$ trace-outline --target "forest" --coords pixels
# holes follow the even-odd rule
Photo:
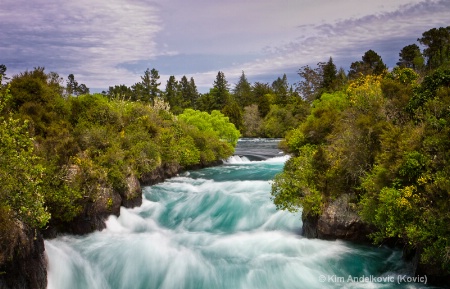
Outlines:
[[[111,86],[100,94],[90,94],[88,86],[77,82],[73,73],[64,79],[55,72],[47,73],[42,66],[7,78],[7,67],[0,64],[0,245],[1,249],[0,264],[14,256],[11,245],[18,241],[17,223],[37,230],[46,228],[50,223],[63,224],[80,215],[87,203],[96,201],[105,187],[117,192],[126,190],[128,176],[139,177],[166,164],[175,163],[183,168],[209,164],[232,155],[239,136],[279,138],[283,136],[282,148],[292,155],[283,172],[274,181],[272,195],[277,208],[295,211],[302,208],[304,214],[319,215],[324,204],[344,193],[352,194],[352,203],[364,220],[376,228],[371,237],[378,243],[394,238],[421,251],[421,262],[437,264],[448,274],[450,270],[450,92],[450,27],[431,29],[423,33],[416,44],[407,45],[399,53],[399,61],[395,67],[389,69],[376,52],[370,49],[351,65],[348,72],[335,66],[332,57],[314,66],[305,65],[298,70],[299,81],[290,86],[285,74],[270,83],[250,83],[244,72],[232,88],[220,70],[209,92],[199,94],[193,78],[170,76],[163,90],[157,69],[147,69],[139,82],[129,87],[122,84]],[[104,204],[111,206],[114,200],[106,198]]]

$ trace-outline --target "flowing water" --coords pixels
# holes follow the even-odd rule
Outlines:
[[[183,288],[228,288],[403,288],[423,288],[423,284],[410,282],[403,277],[405,264],[401,262],[401,252],[397,250],[357,245],[341,241],[329,241],[302,238],[301,234],[301,215],[276,210],[270,198],[271,181],[277,173],[281,172],[287,157],[280,154],[275,140],[259,140],[241,139],[238,144],[235,157],[230,158],[221,166],[188,172],[160,184],[144,188],[144,198],[142,206],[132,209],[121,208],[120,217],[110,216],[105,230],[80,237],[64,236],[44,242],[49,260],[48,289],[81,289],[120,288],[133,289],[166,288],[170,289]]]

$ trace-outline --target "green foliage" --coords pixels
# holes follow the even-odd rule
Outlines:
[[[217,111],[212,111],[211,114],[191,109],[186,109],[182,114],[177,117],[181,120],[187,123],[196,127],[201,131],[212,133],[216,134],[219,138],[229,143],[230,145],[235,146],[240,135],[239,131],[235,127],[231,122],[230,124],[228,117],[225,117],[221,112]]]
[[[260,132],[262,124],[262,119],[259,114],[258,107],[256,104],[251,104],[253,105],[247,106],[244,109],[243,122],[244,130],[243,135],[246,137],[256,137],[261,135],[261,132]]]
[[[223,114],[217,111],[207,115],[207,128],[202,130],[174,117],[168,104],[158,97],[150,104],[146,102],[129,102],[124,99],[139,99],[136,95],[115,97],[98,94],[85,94],[75,97],[63,95],[60,77],[56,73],[45,74],[43,68],[38,68],[31,72],[26,72],[14,77],[10,86],[16,94],[10,95],[4,87],[1,91],[0,122],[0,219],[8,220],[13,218],[35,228],[45,226],[51,218],[51,225],[58,226],[80,215],[88,204],[101,200],[106,208],[112,209],[114,193],[124,194],[128,188],[126,180],[130,175],[142,176],[168,163],[183,167],[208,164],[227,157],[233,153],[239,133]],[[4,221],[1,227],[2,233],[8,231],[16,223]],[[149,71],[149,85],[155,87],[156,76]],[[192,93],[196,93],[195,85],[192,81],[188,83]],[[71,88],[77,84],[72,76]],[[140,94],[146,89],[141,85]],[[174,85],[177,94],[179,86]]]
[[[418,80],[419,76],[413,69],[409,68],[407,68],[395,67],[391,72],[386,75],[386,78],[395,80],[405,85],[412,85],[416,84],[417,79]]]
[[[46,166],[46,173],[43,179],[42,188],[46,207],[50,214],[53,221],[61,221],[63,222],[70,221],[82,212],[82,192],[76,181],[78,180],[71,179],[71,174],[76,167],[71,168],[67,167],[60,168],[59,166],[47,163]]]
[[[305,136],[301,127],[298,127],[286,133],[285,140],[287,146],[288,152],[295,153],[299,151],[300,151],[301,147],[307,143]]]
[[[338,122],[340,112],[350,105],[348,98],[344,93],[340,92],[330,94],[326,93],[322,95],[320,99],[314,101],[311,109],[311,113],[301,125],[303,133],[308,143],[319,144],[326,142],[326,137],[333,129]]]
[[[287,131],[294,128],[298,123],[297,119],[292,115],[292,110],[285,108],[283,108],[277,105],[271,105],[271,108],[269,112],[266,116],[263,123],[262,128],[263,134],[268,137],[272,138],[276,138],[283,137]]]
[[[294,157],[288,160],[285,166],[284,172],[276,176],[273,184],[271,193],[274,203],[278,209],[289,210],[287,211],[294,212],[300,208],[303,208],[303,213],[313,215],[320,214],[323,203],[323,199],[322,195],[316,186],[314,180],[316,177],[314,167],[314,156],[317,152],[317,150],[314,146],[304,145],[300,150],[297,157]]]
[[[242,130],[243,128],[243,118],[241,109],[236,101],[232,100],[227,104],[225,105],[221,111],[226,117],[228,117],[230,122],[233,123],[238,130]]]
[[[1,182],[0,191],[0,200],[2,211],[9,214],[13,217],[26,223],[33,227],[41,227],[45,225],[50,218],[50,214],[46,210],[42,188],[43,176],[45,169],[40,163],[40,159],[34,154],[33,140],[28,136],[28,124],[16,119],[14,120],[10,114],[5,117],[0,117],[0,178]],[[6,90],[6,93],[0,95],[0,113],[11,98]]]
[[[321,85],[321,90],[324,92],[331,92],[335,89],[337,78],[337,70],[335,65],[333,62],[332,58],[330,57],[329,61],[323,66],[323,75]]]
[[[354,62],[350,65],[350,70],[348,75],[350,79],[355,79],[360,77],[363,75],[383,75],[387,71],[387,67],[384,63],[381,57],[376,52],[372,50],[368,50],[362,57],[362,61],[358,61]]]
[[[244,107],[250,105],[254,100],[254,96],[251,85],[248,81],[245,75],[244,71],[242,71],[242,73],[237,84],[235,86],[233,90],[233,94],[236,101],[240,107]]]
[[[439,88],[446,87],[450,87],[450,69],[438,69],[431,74],[425,77],[423,81],[420,86],[415,89],[414,94],[410,101],[407,108],[410,113],[412,113],[416,110],[421,108],[426,101],[433,99],[436,95]]]
[[[446,63],[448,63],[450,59],[450,26],[446,26],[448,27],[433,28],[423,33],[421,38],[418,38],[418,40],[421,44],[426,46],[422,54],[427,58],[427,67],[430,69],[435,69]]]
[[[78,83],[75,79],[74,75],[72,74],[71,73],[68,77],[67,83],[66,90],[67,95],[77,95],[89,94],[89,88],[84,84],[78,84]]]
[[[283,144],[284,148],[292,154],[292,158],[286,163],[283,173],[277,176],[272,188],[272,195],[277,208],[295,211],[302,207],[305,214],[320,214],[324,204],[343,194],[353,193],[360,202],[357,206],[363,220],[377,228],[371,236],[375,242],[382,242],[387,238],[394,238],[421,252],[421,262],[438,265],[450,273],[450,259],[446,252],[450,252],[450,216],[449,212],[450,172],[450,127],[450,95],[448,69],[436,69],[423,79],[413,69],[414,59],[408,58],[410,64],[395,68],[385,76],[375,71],[382,61],[373,53],[365,55],[355,72],[364,74],[351,81],[343,91],[322,95],[312,103],[309,115],[295,128],[287,133]]]
[[[405,46],[401,51],[399,54],[400,58],[398,63],[397,64],[399,67],[404,68],[411,68],[414,70],[421,70],[424,64],[424,60],[421,52],[419,46],[415,44],[410,44],[412,45]]]

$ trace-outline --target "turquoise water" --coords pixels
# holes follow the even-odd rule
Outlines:
[[[387,248],[378,248],[356,245],[341,241],[328,241],[304,238],[300,235],[302,227],[301,215],[276,210],[270,198],[271,179],[281,171],[287,158],[279,153],[276,140],[246,140],[239,141],[236,151],[238,156],[231,158],[221,166],[188,172],[160,184],[144,188],[144,198],[142,206],[132,209],[121,208],[120,217],[110,216],[105,230],[81,237],[65,236],[44,242],[49,260],[48,289],[125,288],[147,289],[152,288],[253,288],[257,289],[270,288],[424,288],[422,283],[409,283],[404,279],[397,279],[406,273],[401,258],[401,252]],[[370,280],[354,280],[366,277]]]

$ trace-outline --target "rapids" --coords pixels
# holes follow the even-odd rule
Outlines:
[[[287,157],[278,152],[276,140],[263,140],[241,139],[236,150],[236,155],[225,161],[222,166],[187,172],[157,185],[143,188],[144,199],[142,206],[132,209],[121,208],[120,217],[110,216],[105,230],[84,236],[63,236],[44,242],[49,261],[48,280],[48,289],[104,289],[195,288],[255,288],[423,288],[423,284],[407,283],[397,284],[398,277],[404,275],[406,266],[401,260],[401,252],[397,250],[358,245],[340,241],[329,241],[302,238],[301,234],[302,226],[301,215],[276,210],[270,198],[271,181],[277,173],[281,172]],[[370,278],[365,280],[348,279],[357,277]]]

